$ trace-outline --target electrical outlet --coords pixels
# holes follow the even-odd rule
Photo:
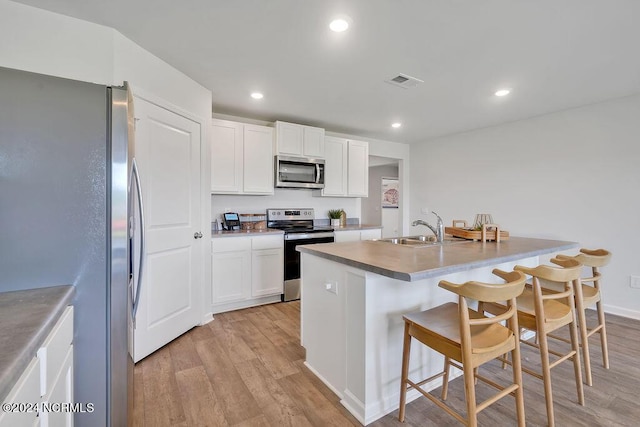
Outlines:
[[[330,282],[332,283],[325,283],[325,289],[329,292],[333,293],[337,295],[338,291],[338,284],[334,282]]]
[[[630,276],[629,285],[632,288],[636,289],[640,289],[640,276]]]
[[[429,214],[430,212],[429,208],[428,207],[424,207],[422,208],[421,209],[421,214]]]

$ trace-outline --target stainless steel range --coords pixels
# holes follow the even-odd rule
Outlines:
[[[296,246],[309,244],[334,242],[334,236],[333,229],[328,226],[314,226],[314,210],[310,208],[295,208],[291,209],[267,209],[267,227],[284,230],[284,288],[283,301],[290,301],[300,298],[300,253],[296,251]]]

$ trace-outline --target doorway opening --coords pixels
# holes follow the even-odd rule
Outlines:
[[[402,190],[402,182],[400,170],[400,160],[372,155],[369,159],[369,197],[361,199],[361,210],[362,224],[382,225],[382,238],[395,237],[402,234],[402,205],[401,201],[403,197]]]

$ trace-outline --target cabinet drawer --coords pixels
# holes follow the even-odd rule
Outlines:
[[[34,357],[5,400],[6,403],[20,403],[37,404],[40,400],[40,374],[39,359]],[[37,420],[37,413],[35,412],[0,412],[0,427],[9,427],[30,426],[34,425],[34,421]]]
[[[252,238],[252,250],[271,249],[278,249],[284,247],[284,240],[283,235],[278,234],[278,235],[265,236],[257,237]]]
[[[212,239],[212,253],[218,253],[235,251],[250,250],[251,248],[251,237],[223,237],[221,238],[216,238]]]
[[[40,367],[41,386],[40,393],[42,396],[46,396],[63,366],[63,364],[73,340],[73,306],[67,307],[40,349],[38,350],[37,355],[41,362]]]

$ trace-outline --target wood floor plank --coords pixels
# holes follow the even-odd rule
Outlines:
[[[175,372],[179,372],[183,370],[190,369],[198,366],[202,366],[202,362],[195,349],[194,343],[192,337],[193,334],[186,333],[179,337],[167,345],[167,348],[170,352]]]
[[[254,359],[238,365],[238,370],[245,383],[253,395],[270,425],[298,427],[311,426],[311,425],[300,409],[289,395],[288,391],[283,389],[277,381],[272,377],[268,373],[260,361]]]
[[[266,336],[262,334],[261,330],[248,320],[239,321],[234,322],[234,327],[241,331],[243,338],[247,344],[262,362],[267,370],[276,378],[280,378],[294,374],[299,373],[299,369],[283,355],[282,351],[271,342]]]
[[[145,406],[144,391],[144,386],[143,371],[139,366],[134,369],[134,390],[133,397],[134,401],[133,414],[132,421],[134,426],[143,427],[145,426],[144,406]]]
[[[176,373],[176,380],[180,393],[180,398],[188,425],[194,426],[211,427],[223,427],[228,426],[223,409],[215,394],[208,378],[204,367],[201,365],[188,369],[182,370]]]
[[[227,422],[231,425],[259,416],[260,412],[256,402],[251,393],[242,380],[228,354],[219,346],[217,340],[212,339],[195,342],[196,349],[203,363],[208,378],[211,383],[218,401],[221,403]]]
[[[287,376],[278,380],[281,387],[288,390],[291,397],[302,410],[307,419],[315,426],[323,426],[338,425],[342,426],[353,425],[358,426],[357,420],[355,423],[348,420],[335,405],[335,404],[326,398],[309,380],[301,371],[299,373]]]
[[[145,424],[151,426],[172,426],[186,423],[186,418],[179,399],[175,397],[179,396],[179,392],[174,373],[174,369],[170,353],[165,347],[161,351],[157,351],[146,358],[141,365],[143,376],[144,410]]]
[[[134,373],[135,391],[134,426],[203,426],[210,425],[251,427],[256,426],[344,426],[359,425],[356,419],[341,405],[338,397],[303,365],[305,350],[299,344],[300,301],[294,301],[219,314],[207,325],[194,329],[137,364]],[[625,426],[640,426],[640,406],[637,399],[640,381],[640,321],[607,315],[610,359],[611,368],[604,370],[598,338],[591,338],[593,386],[584,388],[586,406],[580,406],[577,401],[572,363],[562,363],[552,370],[552,380],[556,425],[564,427]],[[405,423],[398,423],[396,410],[371,424],[376,427],[459,426],[458,422],[425,398],[420,398],[407,405]],[[529,375],[523,375],[527,427],[546,426],[547,421],[542,382]],[[514,425],[515,410],[512,398],[506,397],[479,414],[479,425],[493,427]],[[448,404],[464,412],[464,385],[461,377],[450,382]],[[485,376],[509,381],[511,374],[510,368],[503,370],[499,362],[493,361],[481,367]],[[522,357],[528,366],[538,367],[540,362],[537,350],[522,346]],[[477,388],[478,400],[486,399],[494,390],[479,383]],[[595,313],[588,309],[587,316],[590,321],[595,321]]]
[[[222,316],[215,319],[211,322],[208,325],[213,334],[213,338],[217,341],[219,346],[225,350],[234,363],[258,358],[251,348],[250,348],[242,337],[241,331],[237,328],[233,326],[234,322],[227,317]]]

